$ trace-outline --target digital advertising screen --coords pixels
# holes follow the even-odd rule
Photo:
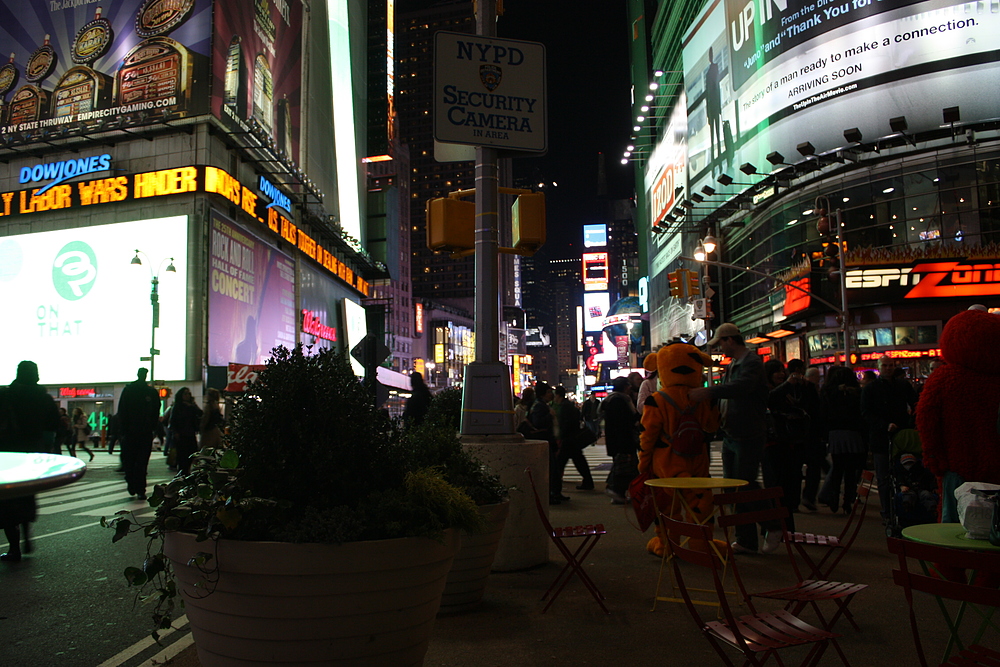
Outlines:
[[[995,118],[1000,107],[1000,58],[1000,14],[993,3],[946,0],[855,0],[827,3],[803,0],[722,0],[707,4],[683,38],[683,63],[688,106],[689,176],[693,181],[722,172],[732,174],[737,166],[749,161],[763,173],[771,170],[764,156],[776,149],[791,163],[801,158],[795,146],[808,140],[818,153],[847,145],[842,131],[857,127],[866,141],[893,134],[888,120],[905,115],[909,133],[943,126],[942,109],[959,106],[962,121]]]
[[[299,342],[312,347],[312,351],[316,353],[323,349],[337,349],[342,333],[338,325],[338,303],[345,295],[345,290],[304,263],[300,266],[299,284],[300,318],[302,322]]]
[[[210,226],[208,316],[208,365],[226,367],[229,363],[262,364],[271,356],[271,350],[278,345],[293,347],[296,341],[295,268],[294,261],[218,213],[213,212]]]
[[[588,224],[583,226],[584,247],[590,248],[593,247],[603,247],[607,246],[607,224]]]
[[[604,323],[604,319],[608,314],[610,307],[610,296],[608,292],[586,292],[584,295],[584,332],[598,332],[603,330]]]
[[[4,385],[13,379],[18,362],[29,359],[38,363],[41,385],[64,385],[129,382],[135,379],[137,368],[150,366],[139,358],[150,356],[153,314],[151,296],[153,278],[158,276],[159,325],[155,341],[158,350],[153,379],[160,380],[185,380],[188,286],[187,215],[0,237],[0,312],[4,312],[4,337],[8,344],[0,346],[0,376]],[[139,264],[131,264],[138,247],[142,252]],[[176,271],[166,270],[172,264]]]
[[[351,350],[361,342],[367,334],[367,325],[366,312],[363,306],[345,297],[342,301],[342,330],[344,334],[344,351],[349,357],[355,375],[362,378],[366,373],[363,365],[351,355]]]
[[[609,270],[608,253],[604,252],[597,253],[586,253],[582,255],[583,269],[583,282],[585,291],[596,291],[607,290],[609,285]]]
[[[208,113],[212,0],[189,0],[168,3],[151,0],[107,0],[103,2],[1,0],[0,5],[0,43],[3,54],[0,64],[0,97],[7,102],[8,110],[0,134],[15,132],[34,133],[68,123],[85,122],[99,130],[103,122],[123,119],[131,126],[157,123],[169,117],[193,116]]]
[[[244,127],[251,119],[263,127],[274,140],[276,148],[298,163],[300,120],[302,28],[302,3],[298,0],[275,2],[271,0],[215,0],[214,44],[212,66],[213,91],[212,113],[229,124]]]

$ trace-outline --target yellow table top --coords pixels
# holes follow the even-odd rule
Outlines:
[[[741,487],[750,483],[746,480],[727,478],[691,477],[672,477],[670,478],[655,478],[646,480],[645,485],[653,487],[676,489],[712,489]]]

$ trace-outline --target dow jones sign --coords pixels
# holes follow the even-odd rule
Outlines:
[[[515,151],[544,152],[547,148],[545,85],[545,49],[541,43],[501,39],[441,31],[435,34],[434,135],[439,142],[486,146]]]

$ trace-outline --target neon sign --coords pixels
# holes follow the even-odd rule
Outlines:
[[[110,170],[111,154],[102,155],[50,163],[39,164],[32,167],[21,168],[19,182],[23,184],[37,183],[43,181],[52,181],[37,191],[36,195],[42,194],[52,187],[69,178],[102,171]]]
[[[330,327],[322,323],[316,313],[306,309],[302,309],[302,329],[303,333],[307,333],[328,341],[337,342],[337,332],[335,327]]]
[[[912,269],[912,273],[924,274],[920,282],[907,293],[904,298],[986,296],[1000,295],[1000,263],[961,264],[957,261],[918,264]]]
[[[273,202],[266,207],[269,208],[277,206],[289,212],[292,210],[291,205],[290,198],[283,193],[273,184],[263,176],[259,176],[259,190]]]
[[[782,314],[786,316],[805,310],[811,305],[810,280],[807,276],[800,279],[790,281],[790,284],[785,285],[785,299]]]

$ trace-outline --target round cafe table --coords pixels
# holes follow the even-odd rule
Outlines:
[[[966,531],[960,523],[932,523],[910,526],[902,529],[902,537],[915,542],[945,547],[980,551],[995,552],[1000,553],[1000,546],[994,546],[987,540],[969,539],[966,535]]]
[[[0,498],[4,499],[31,495],[68,484],[81,478],[86,473],[86,464],[74,457],[60,455],[40,453],[0,452]]]

